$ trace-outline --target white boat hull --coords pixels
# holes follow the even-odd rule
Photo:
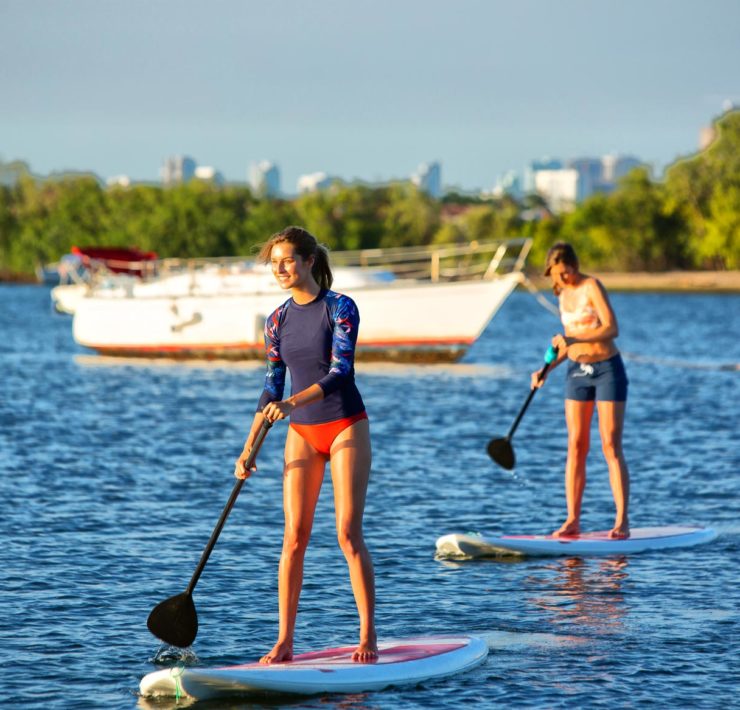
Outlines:
[[[211,358],[246,359],[264,357],[263,330],[265,318],[290,294],[272,291],[261,293],[199,295],[110,297],[92,294],[80,300],[75,311],[73,330],[76,342],[103,354],[136,357]],[[432,283],[395,283],[387,285],[355,286],[338,289],[354,299],[360,311],[361,323],[357,352],[358,359],[387,359],[401,361],[453,361],[459,359],[479,336],[521,279],[520,273],[509,273],[490,280]]]
[[[61,284],[51,289],[51,299],[55,309],[59,312],[70,315],[74,314],[79,304],[89,289],[87,285],[83,284]]]

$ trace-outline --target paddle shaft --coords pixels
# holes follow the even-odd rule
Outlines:
[[[191,595],[200,577],[226,521],[246,479],[238,479],[222,512],[218,522],[202,554],[200,560],[184,594]],[[248,471],[254,464],[257,454],[272,423],[264,418],[261,428],[256,437],[249,455],[243,467]]]
[[[505,439],[511,439],[537,390],[536,388],[531,388],[529,394],[512,425]],[[550,362],[546,361],[538,376],[538,380],[541,382],[547,372],[552,364],[552,359]]]

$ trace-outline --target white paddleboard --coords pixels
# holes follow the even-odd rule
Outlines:
[[[444,535],[436,540],[437,555],[443,557],[472,557],[513,555],[524,556],[552,556],[569,555],[598,556],[632,554],[647,551],[694,546],[712,541],[718,536],[712,528],[675,526],[658,527],[632,528],[629,539],[612,539],[608,537],[609,531],[587,532],[572,536],[555,538],[551,535],[514,535],[488,536],[478,533]]]
[[[484,661],[488,653],[488,644],[481,637],[462,636],[438,636],[398,639],[379,643],[379,656],[377,661],[370,663],[358,663],[350,660],[355,647],[342,647],[296,655],[292,661],[267,665],[257,663],[217,668],[189,668],[177,667],[150,673],[141,680],[140,691],[143,696],[191,697],[197,700],[234,696],[279,694],[309,695],[323,693],[350,693],[376,691],[392,686],[414,685],[425,681],[455,674],[471,669]]]

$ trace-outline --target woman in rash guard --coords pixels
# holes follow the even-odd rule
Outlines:
[[[303,579],[304,559],[327,460],[331,468],[338,540],[348,564],[352,588],[360,619],[359,643],[352,657],[356,662],[371,662],[377,658],[377,641],[374,621],[375,589],[372,560],[363,538],[363,516],[371,463],[369,423],[363,402],[354,380],[354,352],[359,326],[359,312],[351,298],[331,290],[332,275],[326,248],[302,227],[288,227],[270,238],[259,254],[271,267],[280,286],[292,296],[272,313],[265,325],[267,368],[265,386],[243,451],[236,463],[235,476],[246,479],[252,471],[245,470],[245,463],[264,418],[272,422],[291,417],[285,445],[285,464],[283,478],[285,529],[279,568],[279,631],[276,645],[260,661],[268,664],[292,659],[295,623]],[[292,394],[283,399],[286,369],[291,375]]]

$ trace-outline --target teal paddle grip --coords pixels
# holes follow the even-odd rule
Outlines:
[[[544,362],[549,365],[556,360],[557,356],[557,350],[551,345],[546,352],[544,356]]]

